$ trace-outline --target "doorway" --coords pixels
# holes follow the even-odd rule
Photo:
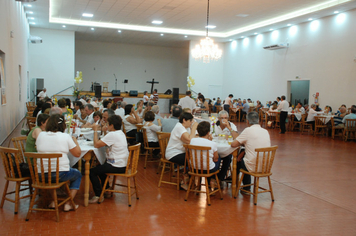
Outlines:
[[[289,100],[291,103],[291,104],[295,106],[298,102],[301,102],[304,106],[304,104],[308,104],[309,96],[310,80],[300,80],[296,81],[288,81],[288,88]]]

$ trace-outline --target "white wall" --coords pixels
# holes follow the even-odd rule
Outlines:
[[[309,102],[314,101],[312,95],[319,91],[320,95],[319,102],[321,106],[330,105],[334,108],[338,108],[341,104],[345,104],[349,107],[356,102],[355,90],[356,84],[356,63],[354,59],[356,55],[356,9],[342,14],[320,19],[314,22],[309,22],[271,32],[264,33],[259,36],[253,36],[226,44],[224,54],[224,78],[223,85],[225,94],[233,93],[235,97],[245,98],[250,97],[255,101],[260,100],[264,103],[268,100],[273,100],[277,97],[287,93],[287,80],[293,80],[297,76],[303,79],[310,79],[310,85]],[[266,45],[289,42],[290,48],[272,51],[261,48]]]
[[[47,93],[50,97],[55,93],[57,93],[66,88],[74,85],[75,69],[74,71],[75,61],[75,38],[74,31],[60,30],[47,29],[35,28],[31,28],[31,35],[38,36],[43,39],[43,43],[35,44],[29,44],[29,62],[31,70],[30,73],[30,78],[44,78],[44,85],[47,89]]]
[[[3,106],[0,105],[0,144],[3,142],[25,115],[25,111],[26,109],[25,104],[27,97],[27,81],[26,74],[29,69],[28,62],[28,45],[27,41],[29,34],[29,27],[21,3],[13,1],[0,1],[0,50],[5,53],[5,58],[4,65],[6,84],[6,94],[7,104]],[[21,82],[19,79],[19,65],[21,65]],[[19,85],[21,85],[21,101],[19,98]],[[13,31],[13,38],[10,37],[10,32]]]
[[[123,80],[128,78],[128,84],[126,84],[126,90],[138,90],[138,92],[142,92],[146,90],[150,92],[151,84],[146,83],[146,81],[151,81],[153,77],[160,84],[155,84],[153,88],[157,88],[159,93],[163,93],[168,89],[175,87],[180,88],[180,93],[185,93],[186,80],[188,69],[188,54],[187,49],[181,48],[158,47],[154,46],[136,45],[113,43],[86,41],[82,41],[76,40],[76,47],[75,52],[76,56],[75,65],[75,71],[83,71],[83,82],[79,87],[87,92],[90,88],[92,82],[109,82],[109,91],[115,89],[115,74],[117,78],[117,89],[123,91],[124,87]]]

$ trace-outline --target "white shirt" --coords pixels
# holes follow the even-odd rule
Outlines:
[[[297,110],[294,111],[298,113],[304,114],[305,112],[305,111],[304,107],[303,107],[299,108],[299,109],[299,113]],[[297,108],[298,109],[297,107],[296,110]]]
[[[127,142],[125,134],[120,130],[115,130],[117,131],[112,131],[106,134],[101,140],[108,146],[106,151],[107,155],[107,162],[113,166],[116,167],[126,167],[129,154],[127,146]]]
[[[185,148],[183,147],[183,143],[181,139],[181,136],[185,133],[187,132],[189,135],[189,133],[185,127],[179,122],[178,122],[172,131],[171,134],[166,150],[166,159],[169,160],[173,157],[179,154],[185,153]]]
[[[181,106],[182,109],[187,108],[191,109],[192,112],[196,107],[195,101],[191,98],[188,96],[185,97],[180,99],[178,105]]]
[[[121,108],[117,108],[115,111],[115,115],[119,115],[123,120],[125,116],[124,113],[125,115],[125,110],[124,109],[120,107]]]
[[[144,128],[146,129],[147,138],[148,142],[158,142],[158,141],[157,133],[155,132],[160,132],[161,130],[161,126],[156,125],[154,124],[150,126],[148,126],[149,122],[147,122],[144,124]]]
[[[75,148],[76,145],[70,135],[66,133],[58,132],[40,132],[37,138],[36,143],[38,153],[61,153],[62,157],[59,160],[59,171],[69,171],[70,167],[69,160],[67,154],[69,150]],[[51,159],[51,168],[52,172],[56,172],[56,159]],[[44,162],[44,173],[48,173],[48,162]],[[40,160],[38,160],[38,166],[40,166]],[[40,173],[40,167],[39,170]]]
[[[93,117],[94,113],[93,111],[89,116],[85,117],[88,118],[85,120],[91,124],[94,124],[95,122]]]
[[[192,138],[190,144],[192,145],[208,147],[212,147],[211,148],[208,152],[209,152],[209,170],[213,169],[215,166],[215,164],[213,160],[214,154],[217,150],[217,144],[214,142],[204,138],[199,138]],[[203,153],[203,169],[206,170],[207,170],[207,153],[205,150]],[[200,163],[200,151],[197,151],[198,159],[198,166],[196,167],[194,162],[194,167],[199,169],[201,168]],[[193,156],[194,158],[194,154],[193,152]]]
[[[225,104],[230,105],[231,101],[231,99],[232,98],[229,97],[225,98],[224,104],[225,106]]]
[[[144,103],[148,102],[149,101],[149,97],[146,95],[143,96]]]
[[[263,128],[258,124],[256,124],[244,129],[244,130],[236,139],[240,144],[244,144],[246,153],[244,158],[244,162],[248,171],[250,172],[254,172],[255,171],[257,154],[255,151],[256,148],[270,147],[271,145],[270,136],[267,130]],[[261,163],[262,162],[262,158],[260,158]]]
[[[286,100],[282,100],[284,101],[280,101],[282,102],[278,105],[277,110],[284,111],[284,112],[288,112],[289,108],[289,102],[286,101]]]
[[[47,96],[46,92],[42,91],[36,96],[40,98],[40,100],[46,98],[44,97],[48,97]]]
[[[87,104],[87,102],[82,98],[78,101],[82,102],[82,104],[83,106]]]
[[[217,135],[222,134],[227,135],[231,135],[231,133],[227,127],[226,127],[222,130],[220,125],[218,126],[217,124],[215,127],[215,134]],[[237,128],[233,123],[229,122],[230,124],[231,129],[234,131],[238,132],[237,129]]]
[[[136,125],[131,123],[127,121],[127,118],[131,116],[132,117],[131,115],[126,115],[123,120],[125,128],[126,133],[132,130],[137,129],[137,126]]]
[[[312,108],[310,108],[309,111],[307,118],[306,122],[307,120],[307,122],[310,121],[315,121],[315,116],[319,113],[317,112]]]
[[[99,107],[97,103],[94,101],[93,100],[90,104],[94,107],[96,108]]]

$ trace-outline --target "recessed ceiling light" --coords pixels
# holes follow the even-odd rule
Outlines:
[[[162,34],[161,32],[160,36],[164,36],[163,32]]]
[[[308,21],[312,21],[313,19],[314,18],[309,18]]]
[[[33,14],[33,12],[31,11],[29,11],[25,13],[29,14]]]
[[[334,11],[334,15],[335,14],[339,13],[339,11]]]
[[[291,26],[291,24],[287,24],[287,26]]]
[[[229,41],[232,41],[232,39],[229,39]]]
[[[240,38],[245,38],[245,36],[241,36]]]
[[[271,31],[274,29],[271,29],[273,28],[269,29]]]
[[[93,14],[89,13],[83,13],[82,16],[85,17],[93,17]]]
[[[121,33],[123,31],[119,30],[118,29],[118,33]]]
[[[163,21],[158,20],[154,20],[150,23],[159,25],[163,23]]]
[[[217,27],[214,25],[208,25],[204,27],[206,28],[213,29]]]
[[[94,28],[91,28],[92,31],[94,31]]]
[[[254,33],[254,35],[257,35],[259,33]]]
[[[183,37],[187,38],[189,36],[186,35]]]
[[[62,25],[63,28],[66,28],[66,25]]]
[[[32,17],[28,17],[29,20],[34,20],[36,18]]]
[[[29,24],[33,25],[37,24],[35,22],[30,22]]]

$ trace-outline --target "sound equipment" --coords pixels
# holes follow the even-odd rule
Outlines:
[[[112,90],[112,95],[115,96],[120,96],[121,92],[120,94],[120,90]]]
[[[136,90],[130,90],[129,95],[130,96],[138,96],[138,91]]]
[[[97,98],[101,98],[101,87],[102,89],[101,85],[94,85],[94,90],[96,99]]]
[[[168,95],[172,94],[172,90],[170,89],[169,89],[163,94]]]
[[[173,104],[178,104],[179,100],[179,88],[173,88]]]

